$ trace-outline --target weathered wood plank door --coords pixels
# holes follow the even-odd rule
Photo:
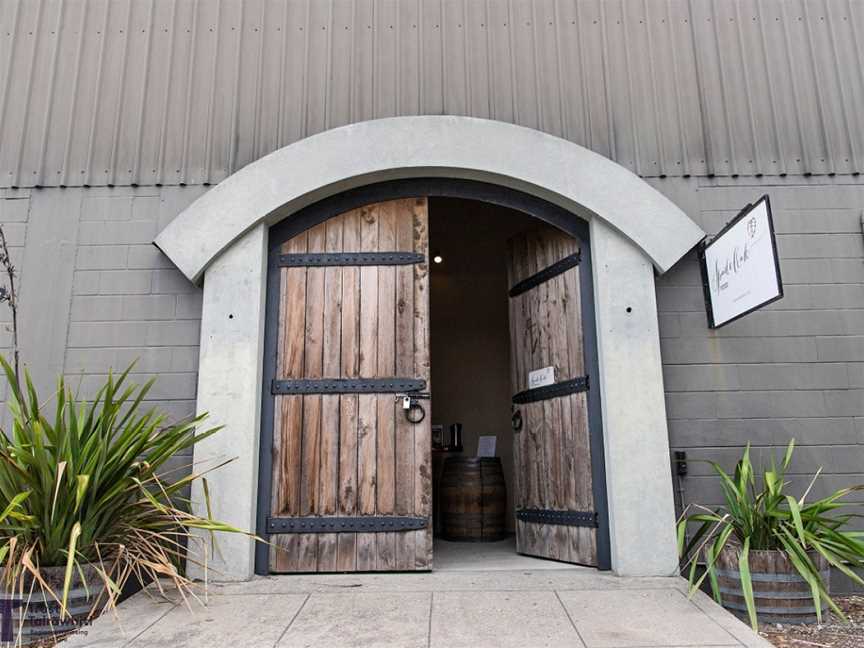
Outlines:
[[[592,487],[592,469],[588,417],[587,380],[585,364],[579,274],[580,242],[549,225],[511,239],[509,247],[508,272],[510,287],[511,375],[513,391],[517,552],[587,565],[597,565],[597,524]],[[529,385],[529,372],[554,366],[554,384],[542,386]]]
[[[416,424],[409,421],[397,394],[408,389],[429,389],[428,212],[426,198],[411,198],[368,205],[336,216],[286,241],[279,251],[280,295],[276,381],[266,386],[274,395],[272,502],[267,528],[271,540],[270,571],[275,572],[422,570],[431,569],[432,540],[431,515],[430,428],[428,418]],[[418,419],[419,408],[408,413]]]

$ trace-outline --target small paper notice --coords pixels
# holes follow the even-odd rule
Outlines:
[[[496,436],[480,436],[478,440],[478,448],[477,457],[496,457]]]
[[[551,385],[555,383],[555,366],[549,366],[538,370],[530,371],[528,375],[528,389],[534,389],[539,387]]]

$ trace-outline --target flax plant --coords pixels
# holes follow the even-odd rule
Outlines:
[[[193,583],[182,570],[184,561],[205,565],[210,543],[191,531],[245,533],[231,526],[190,512],[190,502],[180,494],[203,473],[187,474],[171,480],[163,471],[168,460],[218,431],[217,427],[200,430],[206,415],[169,425],[165,415],[152,408],[144,412],[143,402],[154,380],[140,387],[127,383],[131,366],[118,376],[110,375],[91,401],[79,401],[60,378],[54,397],[55,402],[41,409],[34,386],[25,371],[22,390],[15,369],[0,355],[0,363],[10,386],[7,404],[12,420],[11,429],[0,435],[0,568],[5,591],[41,590],[42,599],[57,601],[61,619],[69,615],[67,602],[74,573],[84,580],[83,565],[92,564],[102,582],[87,585],[102,592],[90,613],[91,618],[115,606],[126,582],[132,578],[143,584],[168,580],[188,603]],[[65,567],[62,589],[49,584],[44,571],[46,567]]]
[[[864,485],[843,488],[824,498],[808,503],[807,499],[821,471],[821,467],[800,499],[783,492],[787,486],[786,473],[791,461],[795,445],[792,439],[778,468],[773,457],[770,468],[763,471],[758,481],[751,461],[749,443],[732,476],[714,462],[710,462],[720,481],[725,505],[713,510],[698,505],[692,515],[685,511],[678,523],[678,546],[684,569],[688,571],[691,595],[708,579],[716,602],[723,604],[715,566],[722,550],[734,550],[738,555],[741,586],[751,626],[758,631],[758,623],[749,558],[750,551],[771,550],[784,552],[797,572],[809,586],[819,622],[821,622],[822,600],[842,619],[846,618],[830,595],[813,557],[820,554],[832,566],[863,587],[864,581],[855,570],[864,567],[864,532],[847,530],[849,522],[862,516],[845,511],[856,504],[844,500],[854,493],[864,490]],[[697,530],[689,542],[685,542],[687,525],[697,523]],[[696,567],[703,556],[705,570],[700,575]]]

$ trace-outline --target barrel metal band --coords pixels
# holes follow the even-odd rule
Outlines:
[[[544,283],[578,265],[581,260],[581,251],[579,251],[564,258],[523,280],[514,285],[508,293],[511,298],[522,294]]]
[[[789,607],[776,607],[759,605],[758,610],[759,614],[783,614],[802,613],[815,614],[816,610],[815,606]],[[722,605],[727,608],[743,612],[747,611],[746,603],[737,603],[724,600]],[[822,610],[823,614],[827,613],[827,602]],[[799,616],[798,623],[801,620]]]
[[[395,516],[341,517],[267,517],[266,522],[267,534],[320,533],[344,533],[361,532],[365,533],[386,532],[398,532],[425,529],[428,524],[427,518],[421,517]]]
[[[797,572],[788,574],[780,573],[751,572],[750,578],[754,582],[797,582],[807,587],[809,593],[809,587]],[[715,574],[719,577],[729,578],[735,580],[741,579],[739,571],[734,571],[715,568]],[[820,571],[820,577],[826,582],[830,575],[830,570]]]
[[[405,393],[425,390],[426,380],[401,377],[389,377],[387,378],[339,379],[313,379],[273,380],[271,386],[271,394],[276,395],[321,394],[378,393]]]
[[[517,511],[517,519],[524,522],[546,524],[586,527],[590,527],[595,528],[599,527],[599,517],[596,512],[590,511],[553,510],[533,509],[522,509]]]
[[[425,257],[422,253],[391,251],[383,252],[360,252],[283,254],[279,256],[279,267],[299,267],[352,266],[407,265],[425,262]]]
[[[589,379],[587,375],[550,385],[526,390],[518,393],[512,397],[512,404],[525,404],[568,395],[575,393],[586,391],[589,389]]]
[[[812,593],[809,589],[805,591],[798,592],[790,591],[768,592],[760,590],[754,590],[753,594],[756,598],[765,599],[789,599],[812,600]],[[722,594],[736,596],[744,598],[744,592],[739,588],[735,588],[719,587],[718,591]]]

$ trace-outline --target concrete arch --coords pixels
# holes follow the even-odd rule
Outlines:
[[[546,199],[588,220],[600,219],[627,238],[648,257],[659,272],[665,272],[704,236],[704,232],[677,206],[636,175],[607,158],[568,141],[531,129],[497,121],[455,116],[418,116],[389,118],[353,124],[320,133],[273,152],[230,176],[187,208],[157,236],[155,243],[190,280],[199,281],[207,267],[237,240],[260,224],[272,225],[309,204],[348,189],[383,180],[422,177],[468,178],[506,186]]]
[[[350,125],[307,138],[264,157],[226,179],[183,211],[159,235],[155,242],[190,280],[204,280],[197,396],[197,412],[209,412],[211,424],[225,426],[226,433],[209,437],[194,447],[196,464],[235,459],[208,478],[212,515],[242,529],[256,529],[268,245],[271,225],[294,217],[304,207],[343,192],[390,180],[440,178],[473,180],[506,187],[546,200],[588,221],[602,425],[612,569],[621,575],[672,575],[677,569],[671,475],[654,279],[656,271],[666,271],[704,236],[702,230],[671,202],[644,181],[608,159],[569,142],[527,128],[474,118],[425,116],[386,119]],[[240,535],[220,539],[223,557],[211,562],[225,579],[245,579],[253,576],[254,544]],[[192,499],[200,504],[204,497],[196,481]]]

